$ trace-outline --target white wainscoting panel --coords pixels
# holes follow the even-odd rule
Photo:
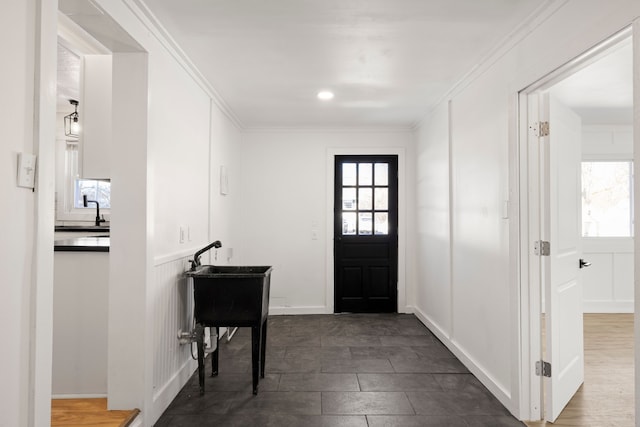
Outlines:
[[[193,327],[193,290],[191,280],[185,277],[184,273],[188,268],[188,257],[178,257],[171,259],[165,258],[156,260],[155,271],[155,282],[151,290],[152,294],[153,322],[153,382],[154,422],[159,417],[184,385],[197,367],[197,363],[192,359],[190,345],[180,345],[177,336],[179,331],[190,331]]]
[[[591,263],[591,266],[582,270],[582,276],[584,285],[583,306],[584,312],[591,313],[633,313],[634,299],[634,275],[633,252],[633,238],[606,238],[583,238],[583,258]]]

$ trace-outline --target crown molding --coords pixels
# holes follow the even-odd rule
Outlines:
[[[267,126],[263,127],[247,127],[241,130],[243,134],[265,133],[412,133],[413,131],[410,126],[387,126],[373,127],[369,126],[357,127],[312,127],[298,126],[284,127]]]
[[[480,61],[475,65],[466,73],[441,97],[426,111],[422,119],[415,122],[410,128],[416,132],[427,120],[427,119],[436,108],[444,102],[450,100],[454,97],[459,94],[509,52],[566,4],[570,1],[568,0],[546,0],[522,21],[522,23],[504,37],[492,48],[482,55]]]
[[[237,129],[242,131],[244,127],[241,121],[222,97],[199,70],[189,57],[151,11],[143,0],[123,0],[123,2],[128,8],[145,27],[168,52],[194,80],[207,94],[211,98],[213,102],[233,124]]]

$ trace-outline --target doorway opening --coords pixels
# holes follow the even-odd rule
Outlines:
[[[527,376],[531,418],[562,423],[565,416],[575,418],[581,407],[590,406],[583,400],[607,398],[606,387],[597,383],[603,377],[589,373],[590,361],[585,359],[584,336],[590,337],[591,328],[616,327],[615,323],[628,324],[628,316],[633,317],[634,296],[633,207],[633,52],[631,29],[626,29],[520,93],[521,142],[520,163],[521,194],[529,194],[528,200],[522,202],[521,258],[523,291],[523,312],[529,315],[523,324],[523,359],[523,373]],[[627,410],[633,418],[633,375],[628,375],[631,397]],[[623,418],[628,416],[618,402],[611,402],[617,405],[615,412]]]
[[[341,155],[335,157],[334,220],[334,264],[335,296],[334,309],[336,313],[347,312],[371,313],[376,312],[397,312],[398,290],[398,157],[391,155],[377,155],[373,156],[357,155]]]

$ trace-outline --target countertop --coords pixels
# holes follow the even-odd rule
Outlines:
[[[56,225],[54,231],[59,232],[67,231],[70,232],[88,232],[86,231],[95,232],[110,232],[110,226],[106,225],[97,226],[81,225]]]
[[[82,237],[70,238],[62,240],[58,240],[54,242],[54,251],[65,251],[98,252],[109,252],[110,248],[110,240],[109,236],[90,236],[88,237]]]

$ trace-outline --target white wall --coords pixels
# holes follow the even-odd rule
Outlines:
[[[632,313],[634,309],[634,286],[633,237],[617,237],[613,238],[601,237],[583,238],[583,258],[592,263],[588,270],[584,270],[583,278],[584,292],[583,306],[585,312],[608,313]],[[583,160],[633,160],[633,137],[632,126],[589,125],[583,127]]]
[[[496,81],[488,74],[478,79],[462,93],[452,99],[449,114],[446,104],[441,105],[418,135],[418,176],[437,181],[419,187],[417,201],[420,207],[417,220],[421,238],[418,248],[418,264],[427,263],[417,278],[419,298],[416,313],[446,341],[456,348],[459,356],[490,380],[494,393],[508,395],[511,387],[510,354],[510,315],[509,248],[508,220],[504,219],[504,206],[509,197],[508,178],[508,102],[503,89],[496,94]],[[476,103],[482,99],[482,109]],[[430,273],[426,271],[428,267],[434,267]]]
[[[392,154],[401,151],[406,158],[404,170],[400,170],[400,190],[413,195],[413,137],[411,132],[321,131],[274,131],[270,132],[248,132],[243,134],[240,186],[242,197],[240,208],[240,226],[242,252],[238,254],[243,264],[270,265],[274,267],[271,284],[271,313],[333,313],[332,287],[333,273],[327,270],[332,246],[333,189],[330,184],[333,180],[332,152],[361,154],[369,151],[377,155],[387,150]],[[412,217],[406,214],[414,205],[400,196],[400,226],[413,231]],[[410,262],[399,266],[399,279],[411,284]],[[409,301],[398,308],[405,312],[413,300],[412,289],[408,289]],[[409,236],[399,249],[402,254],[409,244]],[[318,240],[312,240],[312,229],[317,230]]]
[[[0,20],[0,38],[3,50],[16,62],[10,67],[5,67],[0,85],[7,98],[0,108],[2,142],[0,146],[1,159],[0,174],[0,193],[5,201],[0,211],[1,247],[0,266],[0,319],[3,325],[13,325],[6,330],[6,343],[0,351],[0,383],[4,384],[0,391],[0,427],[27,425],[28,402],[29,366],[30,312],[34,234],[35,194],[29,190],[16,187],[17,165],[17,154],[21,152],[34,153],[33,132],[34,93],[33,82],[35,49],[34,45],[35,17],[33,9],[35,1],[13,0],[4,5]]]
[[[208,242],[209,141],[210,113],[210,98],[172,57],[158,47],[151,51],[149,57],[149,148],[151,160],[150,193],[153,200],[153,252],[156,257],[187,251],[193,253]],[[180,225],[191,231],[181,244],[179,238]]]
[[[448,105],[443,102],[416,133],[416,161],[417,165],[416,176],[417,180],[416,191],[416,256],[417,262],[415,307],[418,314],[426,318],[441,331],[451,331],[451,243],[450,220],[450,185]]]
[[[55,2],[23,1],[11,1],[3,3],[0,35],[3,51],[10,55],[12,64],[3,71],[2,90],[9,98],[0,106],[2,136],[0,193],[5,201],[0,211],[2,242],[0,246],[0,320],[7,326],[6,344],[0,352],[0,380],[3,385],[0,395],[0,426],[16,426],[44,425],[50,418],[51,352],[51,334],[53,266],[53,218],[54,190],[53,185],[54,155],[52,142],[55,129],[55,95],[50,89],[55,87],[55,37],[49,37],[55,30]],[[35,191],[16,187],[17,155],[22,152],[38,155]],[[34,85],[44,89],[34,91]],[[41,56],[38,45],[43,46]]]
[[[622,0],[607,3],[606,11],[599,1],[553,2],[546,16],[538,16],[524,22],[522,31],[513,35],[484,62],[435,109],[417,132],[418,143],[417,174],[419,181],[417,227],[420,233],[417,265],[428,263],[434,252],[451,249],[449,265],[436,266],[438,273],[432,274],[425,268],[418,270],[416,312],[506,406],[517,415],[527,417],[529,408],[521,407],[519,368],[519,281],[511,255],[519,251],[517,230],[518,200],[517,176],[512,166],[517,164],[517,93],[526,87],[631,23],[640,13],[640,3]],[[447,152],[451,171],[451,211],[447,213],[446,184],[427,184],[425,180],[436,173],[441,178],[446,176]],[[450,241],[442,229],[448,221],[451,225]],[[450,105],[450,116],[446,115],[447,101]],[[502,219],[508,213],[512,219]],[[509,208],[504,202],[510,199]]]
[[[105,397],[107,393],[107,350],[109,254],[105,252],[74,252],[59,251],[54,254],[55,261],[54,276],[55,291],[54,296],[52,377],[52,394],[54,398],[77,397]]]
[[[223,246],[217,252],[209,253],[211,262],[218,264],[238,264],[239,262],[236,251],[240,244],[238,232],[241,226],[240,218],[241,181],[241,134],[233,124],[212,101],[211,114],[211,142],[209,186],[210,192],[209,242],[220,240]],[[226,194],[221,194],[221,183],[220,170],[224,165],[228,185]],[[207,258],[203,254],[203,263]]]
[[[583,258],[592,264],[583,274],[583,308],[585,313],[634,313],[634,289],[633,238],[610,238],[602,237],[596,238],[583,239]]]
[[[209,173],[212,163],[227,165],[230,171],[239,171],[234,145],[239,142],[239,132],[215,104],[207,86],[190,73],[177,52],[159,33],[142,23],[146,18],[143,12],[120,2],[99,1],[100,6],[144,49],[144,53],[114,53],[114,104],[128,106],[114,108],[114,157],[112,161],[112,205],[109,322],[109,405],[110,409],[141,408],[144,425],[153,425],[196,368],[187,346],[180,346],[176,337],[178,330],[189,331],[192,320],[192,291],[183,276],[189,258],[212,239],[211,229],[224,230],[224,238],[233,241],[232,198],[214,199]],[[180,228],[184,230],[184,241],[180,242]],[[127,89],[132,99],[126,99]]]
[[[178,330],[190,331],[193,324],[193,290],[191,282],[182,275],[189,267],[188,261],[196,251],[214,240],[222,240],[223,248],[219,249],[218,258],[214,262],[215,249],[203,256],[201,262],[206,263],[209,256],[215,264],[225,264],[229,262],[227,258],[228,248],[233,246],[235,239],[234,219],[235,201],[240,194],[220,195],[218,173],[220,163],[230,170],[231,181],[240,169],[238,159],[240,133],[217,107],[207,100],[206,107],[200,111],[206,114],[196,125],[206,125],[206,135],[198,140],[206,145],[198,147],[192,143],[194,151],[202,154],[194,155],[192,165],[195,171],[184,172],[177,186],[165,180],[165,184],[171,184],[174,192],[181,192],[181,206],[172,209],[173,203],[155,212],[163,212],[165,216],[177,215],[175,211],[189,207],[190,211],[184,211],[183,216],[188,219],[174,224],[186,224],[190,231],[191,241],[186,237],[184,245],[179,244],[177,234],[167,230],[166,237],[173,240],[174,249],[167,253],[156,253],[154,260],[154,276],[150,296],[153,302],[150,308],[153,319],[153,351],[152,404],[145,422],[157,420],[190,377],[197,365],[192,359],[189,345],[179,345],[176,338]],[[179,159],[185,146],[181,145],[175,154]],[[164,192],[164,187],[158,187],[155,194]],[[172,157],[168,156],[165,161],[173,165]],[[182,190],[180,186],[191,186],[188,191]],[[186,196],[197,200],[185,200]],[[187,161],[181,166],[189,167]],[[211,138],[209,134],[209,125],[211,129]],[[171,195],[162,194],[163,198]]]

